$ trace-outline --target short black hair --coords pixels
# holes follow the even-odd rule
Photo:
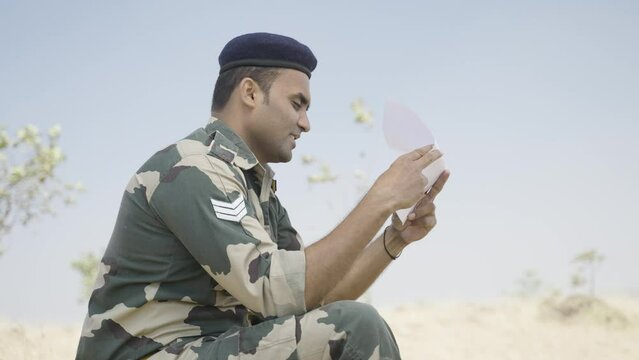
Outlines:
[[[211,111],[222,110],[227,104],[232,92],[242,79],[247,77],[253,79],[265,93],[265,103],[269,102],[269,93],[271,85],[280,73],[281,68],[268,67],[244,66],[235,68],[225,71],[219,75],[214,88]]]

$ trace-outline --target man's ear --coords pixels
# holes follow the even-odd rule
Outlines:
[[[261,90],[258,85],[253,79],[246,77],[241,80],[238,87],[240,98],[242,103],[247,106],[253,108],[257,105],[257,103]]]

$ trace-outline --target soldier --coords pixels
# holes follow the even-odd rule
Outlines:
[[[446,170],[427,195],[423,192],[427,182],[420,171],[442,155],[428,146],[400,156],[377,180],[354,210],[327,236],[306,248],[276,195],[274,174],[267,163],[291,161],[295,141],[311,128],[307,114],[311,101],[309,79],[318,61],[308,47],[288,37],[265,33],[242,34],[228,43],[219,55],[220,73],[214,91],[212,116],[207,125],[153,155],[133,176],[124,193],[116,225],[101,264],[77,351],[77,359],[400,359],[393,333],[373,307],[352,300],[357,299],[408,244],[422,238],[435,226],[434,199],[449,178]],[[418,204],[405,225],[395,220],[377,239],[372,239],[393,211]]]

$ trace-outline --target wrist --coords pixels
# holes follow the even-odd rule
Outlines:
[[[408,244],[402,240],[399,232],[392,226],[387,226],[384,230],[382,235],[382,239],[385,250],[391,259],[394,260],[398,258],[401,254],[403,250]]]
[[[393,207],[392,197],[387,195],[382,191],[379,191],[374,185],[365,195],[363,199],[362,198],[362,203],[366,203],[367,208],[379,209],[380,213],[384,218],[388,218],[395,210],[394,205]]]
[[[400,231],[396,229],[392,226],[389,226],[387,233],[387,247],[392,251],[397,251],[397,253],[401,252],[409,244],[402,239]]]

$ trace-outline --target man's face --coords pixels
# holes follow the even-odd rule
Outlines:
[[[300,137],[301,133],[310,131],[310,125],[307,113],[310,103],[309,78],[302,72],[289,69],[282,69],[279,75],[271,85],[268,104],[264,102],[264,93],[260,93],[255,110],[249,137],[251,148],[261,163],[278,162],[289,162],[292,158],[292,150],[295,146],[295,141]]]

